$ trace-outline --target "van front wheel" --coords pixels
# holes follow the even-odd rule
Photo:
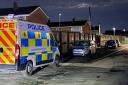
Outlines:
[[[29,61],[26,66],[26,69],[25,70],[27,75],[32,75],[33,70],[33,66],[32,62]]]
[[[60,65],[60,57],[57,55],[56,55],[55,60],[55,64],[58,68]]]

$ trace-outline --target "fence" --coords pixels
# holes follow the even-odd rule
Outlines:
[[[56,31],[53,31],[53,33],[56,39],[60,44],[60,45],[59,49],[61,54],[67,53],[70,48],[71,48],[73,43],[77,40],[95,40],[95,36],[96,35],[92,34],[91,35],[86,33],[72,32],[66,32],[58,31],[60,32]]]
[[[67,53],[72,46],[73,43],[77,40],[94,40],[96,42],[97,46],[104,46],[105,42],[108,40],[116,39],[120,41],[122,43],[127,43],[128,45],[128,38],[124,36],[120,36],[106,35],[99,35],[101,36],[97,35],[84,33],[74,32],[67,32],[57,31],[53,31],[53,33],[56,39],[60,44],[59,49],[61,54],[63,54]]]

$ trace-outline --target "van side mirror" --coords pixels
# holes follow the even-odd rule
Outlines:
[[[52,46],[60,46],[60,43],[55,40],[53,40]]]

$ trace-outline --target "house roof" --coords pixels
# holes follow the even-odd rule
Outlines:
[[[87,20],[83,20],[81,21],[70,21],[60,22],[60,26],[62,27],[63,26],[81,26],[85,24],[86,22],[87,24]],[[47,24],[51,27],[59,27],[59,22],[50,22]]]
[[[13,8],[4,8],[0,9],[0,16],[5,16],[9,14],[20,15],[25,14],[29,14],[34,11],[34,10],[38,8],[38,6],[30,6],[26,7],[19,7],[15,9]]]

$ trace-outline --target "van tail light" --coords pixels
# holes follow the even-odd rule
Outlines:
[[[16,43],[15,49],[15,53],[16,59],[19,59],[20,53],[20,46],[17,44]]]

